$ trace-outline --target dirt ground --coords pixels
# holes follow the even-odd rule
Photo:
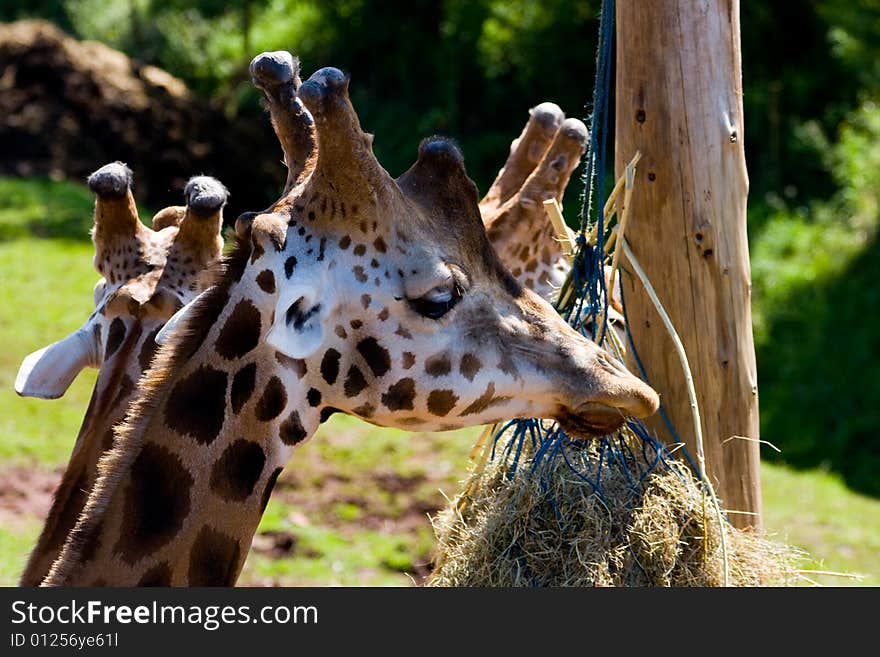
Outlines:
[[[62,469],[51,470],[34,466],[18,466],[0,466],[0,524],[12,530],[36,518],[44,518],[51,505],[53,492],[61,480]]]

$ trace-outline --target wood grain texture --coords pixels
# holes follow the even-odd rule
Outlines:
[[[707,471],[726,508],[743,512],[729,516],[735,525],[760,527],[759,430],[757,379],[750,309],[750,270],[746,226],[748,179],[744,157],[739,10],[739,0],[617,0],[616,175],[621,176],[628,161],[638,149],[642,152],[627,226],[627,238],[682,338],[693,371],[702,418]],[[663,406],[691,454],[697,455],[685,381],[671,341],[649,299],[624,262],[622,281],[632,335],[651,384],[660,392]],[[649,426],[667,441],[671,438],[658,414]]]

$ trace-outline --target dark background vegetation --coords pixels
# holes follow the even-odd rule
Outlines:
[[[153,208],[176,200],[159,197],[168,190],[171,172],[216,173],[232,189],[234,210],[261,208],[276,195],[281,178],[280,155],[247,74],[248,60],[262,50],[287,49],[301,56],[304,75],[329,64],[352,73],[352,96],[366,130],[376,133],[375,151],[386,168],[396,176],[413,162],[419,139],[435,132],[453,136],[462,145],[471,174],[484,191],[504,158],[510,140],[521,128],[528,108],[544,100],[554,100],[570,114],[587,118],[593,80],[599,0],[409,0],[403,3],[372,0],[309,1],[5,0],[0,7],[0,21],[41,16],[77,38],[99,40],[128,54],[136,64],[155,64],[183,80],[196,95],[188,112],[199,112],[191,127],[209,152],[187,153],[187,134],[170,143],[156,126],[139,126],[138,139],[167,159],[144,168],[142,193]],[[825,467],[840,473],[851,488],[880,496],[880,367],[878,224],[880,187],[880,5],[874,0],[789,0],[785,2],[743,1],[741,5],[746,148],[751,184],[749,213],[763,437],[784,450],[777,458],[797,467]],[[137,159],[135,146],[119,155],[111,144],[92,154],[91,169],[111,159]],[[69,170],[50,172],[37,167],[18,174],[83,176],[73,162]],[[576,189],[567,201],[576,205]]]

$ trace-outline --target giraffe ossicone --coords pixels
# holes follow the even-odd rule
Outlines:
[[[95,309],[83,325],[71,335],[24,358],[14,386],[19,395],[46,398],[60,397],[85,366],[99,368],[97,380],[69,461],[53,500],[45,525],[21,577],[22,585],[33,586],[41,582],[58,556],[86,501],[87,495],[98,475],[98,458],[113,445],[113,426],[122,421],[142,373],[148,368],[156,348],[154,337],[169,316],[199,292],[206,269],[219,258],[222,250],[222,211],[228,192],[220,182],[207,176],[192,177],[184,187],[185,206],[170,206],[154,215],[151,229],[141,224],[132,193],[132,173],[124,164],[117,162],[105,165],[89,176],[88,185],[96,196],[92,237],[95,245],[94,264],[101,276],[94,290]]]
[[[510,156],[480,204],[480,208],[490,241],[513,275],[526,287],[551,301],[570,271],[570,255],[546,214],[542,201],[554,199],[561,203],[566,187],[587,146],[589,134],[585,125],[577,119],[567,118],[557,105],[545,102],[531,109],[529,119],[521,135],[512,142]]]
[[[509,156],[486,195],[478,205],[491,242],[504,264],[522,284],[551,302],[570,269],[570,257],[542,207],[542,200],[553,198],[560,202],[573,172],[577,168],[590,136],[586,127],[579,119],[567,118],[557,104],[546,101],[532,108],[522,133],[511,144]],[[286,51],[261,53],[251,61],[250,70],[254,85],[262,91],[288,167],[288,179],[278,207],[282,207],[295,180],[315,164],[316,138],[311,117],[295,93],[300,83],[298,58]],[[249,213],[251,220],[257,213]]]
[[[396,181],[378,164],[348,96],[348,78],[336,69],[321,69],[295,91],[306,110],[297,119],[317,138],[313,165],[306,165],[281,203],[242,224],[236,249],[226,260],[213,288],[197,300],[159,351],[113,447],[100,463],[100,476],[70,537],[45,582],[49,585],[230,585],[236,580],[274,484],[294,449],[334,412],[344,412],[383,426],[442,431],[517,416],[556,417],[579,436],[602,434],[619,426],[630,415],[642,417],[657,409],[656,393],[563,322],[549,304],[520,286],[501,265],[485,234],[475,185],[467,176],[460,151],[449,141],[432,138],[421,143],[417,162]]]

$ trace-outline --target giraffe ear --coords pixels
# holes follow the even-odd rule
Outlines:
[[[275,349],[292,358],[303,359],[312,356],[324,343],[327,324],[336,304],[328,295],[324,277],[319,275],[309,276],[303,271],[296,283],[284,289],[276,305],[274,322],[266,336],[266,342]]]
[[[55,399],[62,396],[82,369],[87,366],[98,367],[100,363],[100,353],[98,335],[91,325],[87,324],[75,332],[62,339],[28,355],[24,360],[17,374],[14,386],[16,393],[21,396],[48,399]]]

